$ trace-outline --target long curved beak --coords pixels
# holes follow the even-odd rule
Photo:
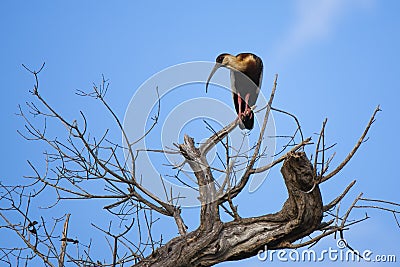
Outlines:
[[[207,80],[206,85],[206,94],[208,90],[209,81],[210,81],[212,77],[218,69],[218,67],[219,69],[222,65],[218,63],[216,63],[211,72]]]

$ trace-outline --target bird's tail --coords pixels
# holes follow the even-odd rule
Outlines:
[[[250,113],[241,117],[241,123],[239,123],[240,130],[241,129],[246,129],[251,130],[253,128],[254,124],[254,114],[252,110]]]

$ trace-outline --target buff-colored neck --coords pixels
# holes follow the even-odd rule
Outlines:
[[[227,67],[243,72],[246,71],[249,66],[249,59],[248,57],[239,59],[235,56],[231,55],[226,55],[222,63],[224,65]]]

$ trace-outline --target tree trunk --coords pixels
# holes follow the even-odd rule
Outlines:
[[[255,255],[266,246],[271,250],[284,248],[295,241],[308,235],[315,231],[321,223],[323,211],[322,199],[318,185],[315,185],[315,179],[312,165],[304,152],[289,153],[283,164],[281,170],[288,192],[288,198],[279,212],[258,217],[250,218],[242,218],[226,223],[216,220],[214,226],[210,229],[204,229],[200,227],[196,230],[183,236],[176,237],[150,255],[135,266],[160,266],[164,267],[193,266],[209,266],[226,261],[244,259]]]

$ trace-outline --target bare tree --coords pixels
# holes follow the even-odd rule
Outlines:
[[[25,131],[20,133],[28,140],[38,140],[46,145],[46,163],[43,171],[27,161],[35,174],[27,178],[30,183],[14,185],[0,184],[0,216],[4,222],[0,225],[0,231],[12,231],[20,242],[16,246],[0,247],[0,261],[10,266],[27,265],[33,261],[41,261],[46,266],[63,266],[67,264],[82,266],[208,266],[222,262],[247,258],[255,255],[267,246],[269,250],[310,246],[327,236],[337,234],[342,238],[349,227],[368,218],[367,216],[355,221],[349,221],[350,213],[356,208],[377,208],[392,212],[396,220],[400,204],[364,198],[361,193],[343,213],[339,209],[341,201],[356,182],[351,182],[342,193],[329,203],[322,203],[320,187],[324,182],[335,177],[347,164],[365,140],[379,110],[379,105],[374,111],[363,133],[346,158],[333,171],[328,172],[334,153],[328,157],[328,150],[333,148],[325,143],[325,120],[318,136],[312,161],[307,157],[303,147],[313,144],[310,138],[303,138],[299,121],[295,116],[272,106],[277,86],[277,74],[267,105],[258,111],[265,114],[257,142],[249,151],[234,153],[237,149],[228,144],[227,137],[238,124],[237,119],[214,133],[201,146],[196,146],[195,140],[186,134],[182,144],[175,144],[176,150],[154,150],[150,152],[178,153],[182,156],[183,164],[172,167],[177,170],[187,163],[193,171],[200,203],[199,228],[190,230],[185,226],[178,197],[164,185],[166,201],[143,185],[136,159],[140,148],[135,148],[136,140],[130,140],[120,120],[105,99],[109,84],[104,78],[99,86],[94,85],[91,92],[78,91],[79,95],[94,98],[110,113],[123,137],[125,147],[109,139],[109,129],[105,129],[104,134],[98,137],[92,136],[89,131],[88,122],[83,111],[80,119],[70,121],[53,107],[39,91],[39,74],[44,65],[37,71],[27,70],[35,77],[35,85],[31,92],[36,101],[27,103],[28,113],[21,107],[19,115],[25,120]],[[121,225],[121,232],[114,232],[111,221],[108,228],[104,229],[92,223],[92,227],[106,236],[110,249],[111,261],[97,261],[91,257],[91,244],[84,244],[69,235],[70,213],[61,218],[34,218],[30,215],[31,201],[51,188],[56,202],[50,205],[50,209],[57,207],[62,200],[78,199],[85,200],[94,199],[114,201],[104,207]],[[289,196],[279,212],[248,218],[241,218],[233,201],[244,189],[252,175],[265,172],[282,163],[281,172]],[[275,160],[268,165],[257,167],[256,163],[266,154],[261,148],[271,111],[283,113],[293,118],[297,124],[297,128]],[[168,240],[153,236],[153,226],[158,217],[172,217],[180,235]],[[219,145],[226,149],[222,161],[225,168],[221,171],[208,163],[206,156],[212,148]],[[48,121],[58,121],[66,128],[67,138],[62,140],[47,133]],[[223,172],[225,178],[222,184],[215,183],[214,171]],[[44,128],[39,127],[33,122],[33,118],[43,118]],[[231,220],[223,221],[220,216],[221,210],[232,216]],[[138,234],[137,240],[132,240],[128,234],[134,231]],[[235,159],[242,155],[246,163],[239,163]],[[157,114],[150,130],[159,121]],[[381,207],[382,202],[389,204],[392,208]]]

